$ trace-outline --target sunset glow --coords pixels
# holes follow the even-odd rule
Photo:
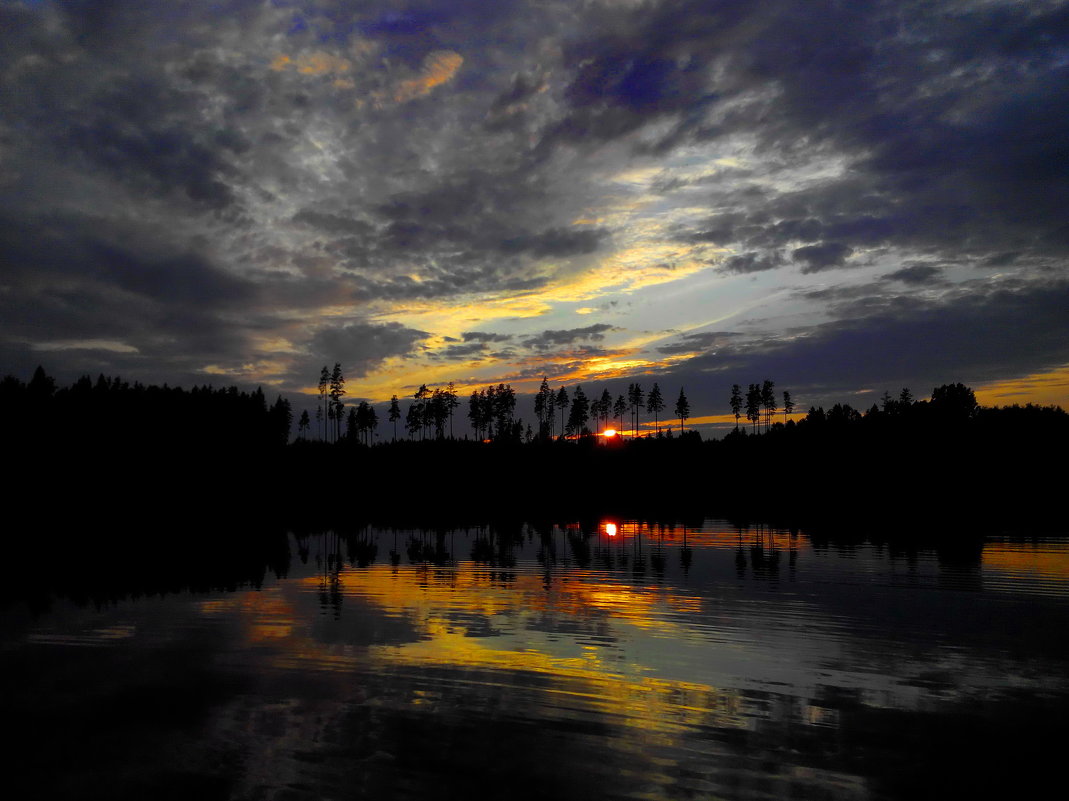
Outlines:
[[[508,382],[518,394],[517,414],[530,424],[538,381],[618,398],[631,383],[659,384],[667,403],[660,420],[638,407],[606,439],[673,425],[673,400],[684,387],[691,407],[683,427],[718,436],[735,426],[727,404],[732,385],[771,379],[804,410],[909,387],[919,400],[941,383],[959,381],[979,388],[981,403],[1069,403],[1069,283],[1063,265],[1064,154],[1048,143],[1065,140],[1063,52],[1048,41],[1061,22],[1059,5],[963,1],[960,15],[922,6],[903,21],[882,4],[741,4],[729,13],[705,2],[507,4],[490,15],[470,5],[249,3],[232,19],[227,5],[195,4],[181,14],[120,0],[99,20],[92,4],[19,2],[2,31],[10,98],[4,109],[4,291],[0,300],[1,371],[28,377],[39,362],[62,383],[101,373],[154,384],[228,383],[286,397],[296,414],[316,411],[318,370],[339,362],[346,377],[345,403],[403,401],[421,385],[465,390]],[[976,31],[996,31],[1021,46],[1006,50]],[[840,58],[844,30],[866,47]],[[995,120],[1015,120],[1014,136],[993,135]]]

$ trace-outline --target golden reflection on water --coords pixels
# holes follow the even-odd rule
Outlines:
[[[562,572],[549,585],[538,564],[506,572],[480,563],[461,561],[446,566],[374,564],[363,568],[342,567],[332,575],[311,575],[261,591],[249,591],[201,603],[205,615],[227,615],[239,621],[245,643],[263,647],[262,663],[275,669],[349,671],[368,668],[369,663],[389,672],[440,669],[481,676],[500,675],[507,684],[517,676],[540,677],[548,683],[542,692],[552,705],[571,705],[612,718],[616,724],[663,736],[695,727],[744,728],[754,721],[739,690],[659,675],[626,647],[630,631],[670,640],[687,640],[686,617],[700,615],[704,606],[700,596],[669,584],[636,585],[602,571],[570,569]],[[324,611],[313,609],[314,599],[324,597],[325,581],[342,604],[358,606],[340,614],[401,621],[413,628],[415,635],[402,642],[371,642],[362,646],[322,639],[315,623],[324,619]],[[619,524],[621,550],[642,546],[649,532],[636,524]],[[564,620],[579,636],[560,636],[552,626]]]
[[[608,519],[564,526],[447,532],[362,530],[294,538],[288,577],[266,577],[260,589],[177,597],[139,618],[135,604],[34,630],[27,639],[39,651],[83,644],[78,655],[145,646],[145,699],[170,696],[159,676],[174,671],[188,694],[188,663],[169,664],[189,644],[189,663],[211,674],[211,713],[195,737],[212,754],[239,755],[240,776],[231,797],[284,798],[305,787],[311,797],[399,798],[464,797],[468,776],[513,794],[534,787],[543,798],[875,798],[870,774],[886,754],[892,770],[929,752],[910,749],[917,731],[946,715],[1002,703],[1016,721],[1022,691],[1038,694],[1042,703],[1069,690],[1056,632],[1065,629],[1069,552],[1066,541],[991,543],[965,548],[911,549],[854,541],[819,540],[762,527],[741,531],[724,522],[691,528]],[[1021,637],[1018,624],[1023,610],[1040,616],[1035,638]],[[217,687],[241,688],[220,700]],[[128,675],[114,671],[125,694]],[[69,649],[59,663],[69,673]],[[501,769],[484,775],[488,761]]]
[[[1062,580],[1069,580],[1069,552],[1063,548],[1041,548],[1034,546],[1023,546],[1018,543],[987,543],[983,549],[982,562],[985,571],[993,571],[1025,577],[1040,577]]]
[[[981,560],[985,588],[1029,594],[1046,594],[1064,597],[1066,585],[1069,581],[1069,552],[1065,548],[1015,542],[985,543]]]
[[[764,670],[766,686],[782,685],[831,657],[842,662],[847,641],[843,618],[787,596],[771,602],[772,614],[751,599],[724,606],[714,593],[744,586],[735,558],[804,548],[788,532],[741,532],[728,526],[702,530],[607,520],[583,530],[578,525],[557,527],[538,541],[528,529],[511,543],[531,545],[518,560],[502,559],[499,550],[486,562],[456,556],[475,545],[481,533],[450,535],[439,563],[346,565],[336,538],[308,567],[316,571],[259,591],[242,592],[201,603],[202,614],[233,619],[264,669],[344,676],[368,671],[393,677],[408,689],[407,705],[425,707],[440,702],[459,682],[490,695],[537,687],[538,718],[586,720],[591,714],[650,742],[676,747],[695,732],[711,729],[756,729],[768,716],[787,718],[804,727],[838,728],[840,714],[817,698],[818,687],[797,686],[764,698],[731,670]],[[985,576],[1067,583],[1069,553],[1062,547],[1046,553],[1020,546],[991,543],[982,551]],[[690,584],[676,576],[634,574],[633,564],[672,545],[677,555],[692,547],[721,553],[733,585]],[[858,660],[857,679],[867,702],[896,706],[917,704],[921,694],[908,674],[902,683],[873,676],[863,648],[848,658]],[[591,561],[583,568],[565,555],[573,537],[591,546]],[[723,671],[694,670],[694,659],[723,661]],[[983,668],[972,681],[998,681],[997,668]],[[618,570],[604,568],[606,555],[616,555]],[[384,556],[390,535],[379,534],[380,556]],[[731,633],[739,615],[748,615],[737,636]],[[818,657],[804,653],[816,635]],[[719,686],[714,680],[727,673],[732,686]],[[512,547],[499,538],[494,548]]]

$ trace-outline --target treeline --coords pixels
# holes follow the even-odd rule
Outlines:
[[[581,387],[552,389],[545,380],[533,400],[535,426],[524,423],[513,389],[505,383],[472,392],[466,411],[477,437],[456,437],[453,422],[462,404],[452,387],[420,388],[404,416],[396,398],[386,419],[399,429],[402,419],[409,437],[368,447],[378,417],[367,403],[346,407],[328,372],[320,429],[285,447],[293,416],[285,398],[269,403],[261,390],[156,387],[101,377],[61,388],[40,368],[27,384],[10,377],[0,380],[0,406],[5,454],[14,470],[6,490],[25,505],[60,502],[89,519],[104,519],[117,508],[144,513],[145,507],[174,509],[177,497],[194,506],[215,505],[213,515],[232,518],[306,516],[308,505],[324,505],[324,526],[332,516],[389,515],[395,511],[464,515],[470,510],[578,514],[598,508],[633,514],[680,513],[811,519],[831,514],[898,515],[924,508],[942,513],[1050,511],[1060,494],[1060,473],[1050,465],[1069,443],[1069,415],[1057,407],[980,407],[971,389],[960,384],[938,386],[926,400],[915,400],[908,389],[862,410],[843,404],[811,409],[797,421],[776,393],[757,419],[720,439],[704,441],[694,430],[656,436],[664,401],[656,383],[647,394],[637,383],[615,399],[606,391],[590,400]],[[631,438],[597,436],[614,425],[635,431],[645,413],[654,417],[654,435]],[[681,422],[690,414],[682,391],[675,411]],[[763,382],[754,397],[769,397]]]
[[[0,380],[0,418],[5,446],[28,448],[66,446],[69,450],[98,446],[103,449],[196,448],[258,449],[284,446],[288,442],[293,416],[289,401],[279,396],[271,404],[261,389],[244,393],[233,387],[195,386],[188,390],[177,387],[149,385],[100,375],[95,381],[86,375],[67,387],[61,387],[39,366],[28,383],[9,375]]]
[[[660,414],[667,407],[656,381],[647,394],[639,383],[629,384],[626,397],[621,394],[614,399],[607,389],[590,399],[579,384],[570,393],[563,384],[555,391],[550,388],[547,377],[543,377],[541,385],[534,397],[535,428],[517,413],[517,394],[510,384],[502,383],[473,391],[468,400],[467,419],[476,440],[519,442],[545,441],[555,437],[576,439],[600,434],[604,431],[623,432],[629,423],[632,436],[637,436],[643,411],[653,417],[654,429],[646,434],[660,436]],[[379,418],[375,408],[364,400],[354,407],[345,403],[345,380],[341,365],[336,362],[332,370],[322,366],[318,386],[319,397],[313,420],[305,409],[297,423],[297,439],[371,444],[377,433]],[[399,439],[398,423],[403,420],[403,433],[413,440],[454,438],[454,417],[461,404],[454,382],[433,389],[422,383],[403,414],[398,396],[392,396],[386,417],[392,425],[391,440]],[[690,419],[690,404],[682,388],[673,409],[683,434],[685,420]],[[556,423],[558,412],[561,418],[559,428]],[[783,393],[788,403],[790,393]]]

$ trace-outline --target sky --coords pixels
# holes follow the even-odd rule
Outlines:
[[[182,2],[0,0],[0,371],[27,378],[38,363],[62,381],[100,373],[153,383],[260,386],[310,406],[322,365],[342,364],[350,400],[382,401],[453,381],[462,393],[499,381],[531,393],[545,375],[553,386],[581,384],[588,395],[658,383],[670,409],[684,388],[696,423],[726,416],[731,385],[772,380],[805,407],[842,401],[863,409],[906,385],[923,398],[938,384],[962,381],[986,404],[1069,403],[1069,2],[755,2],[751,0],[510,2]]]

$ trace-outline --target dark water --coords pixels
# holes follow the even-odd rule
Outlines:
[[[932,798],[1028,796],[1060,773],[1060,756],[1069,737],[1069,539],[1056,537],[967,543],[939,549],[833,541],[710,520],[697,529],[618,522],[613,526],[486,528],[437,532],[368,530],[290,537],[289,564],[232,591],[156,593],[106,602],[54,600],[47,610],[12,601],[2,612],[3,713],[20,744],[10,751],[12,780],[28,782],[42,798],[342,799],[347,798],[725,798]],[[49,573],[48,562],[8,566],[29,578]]]

